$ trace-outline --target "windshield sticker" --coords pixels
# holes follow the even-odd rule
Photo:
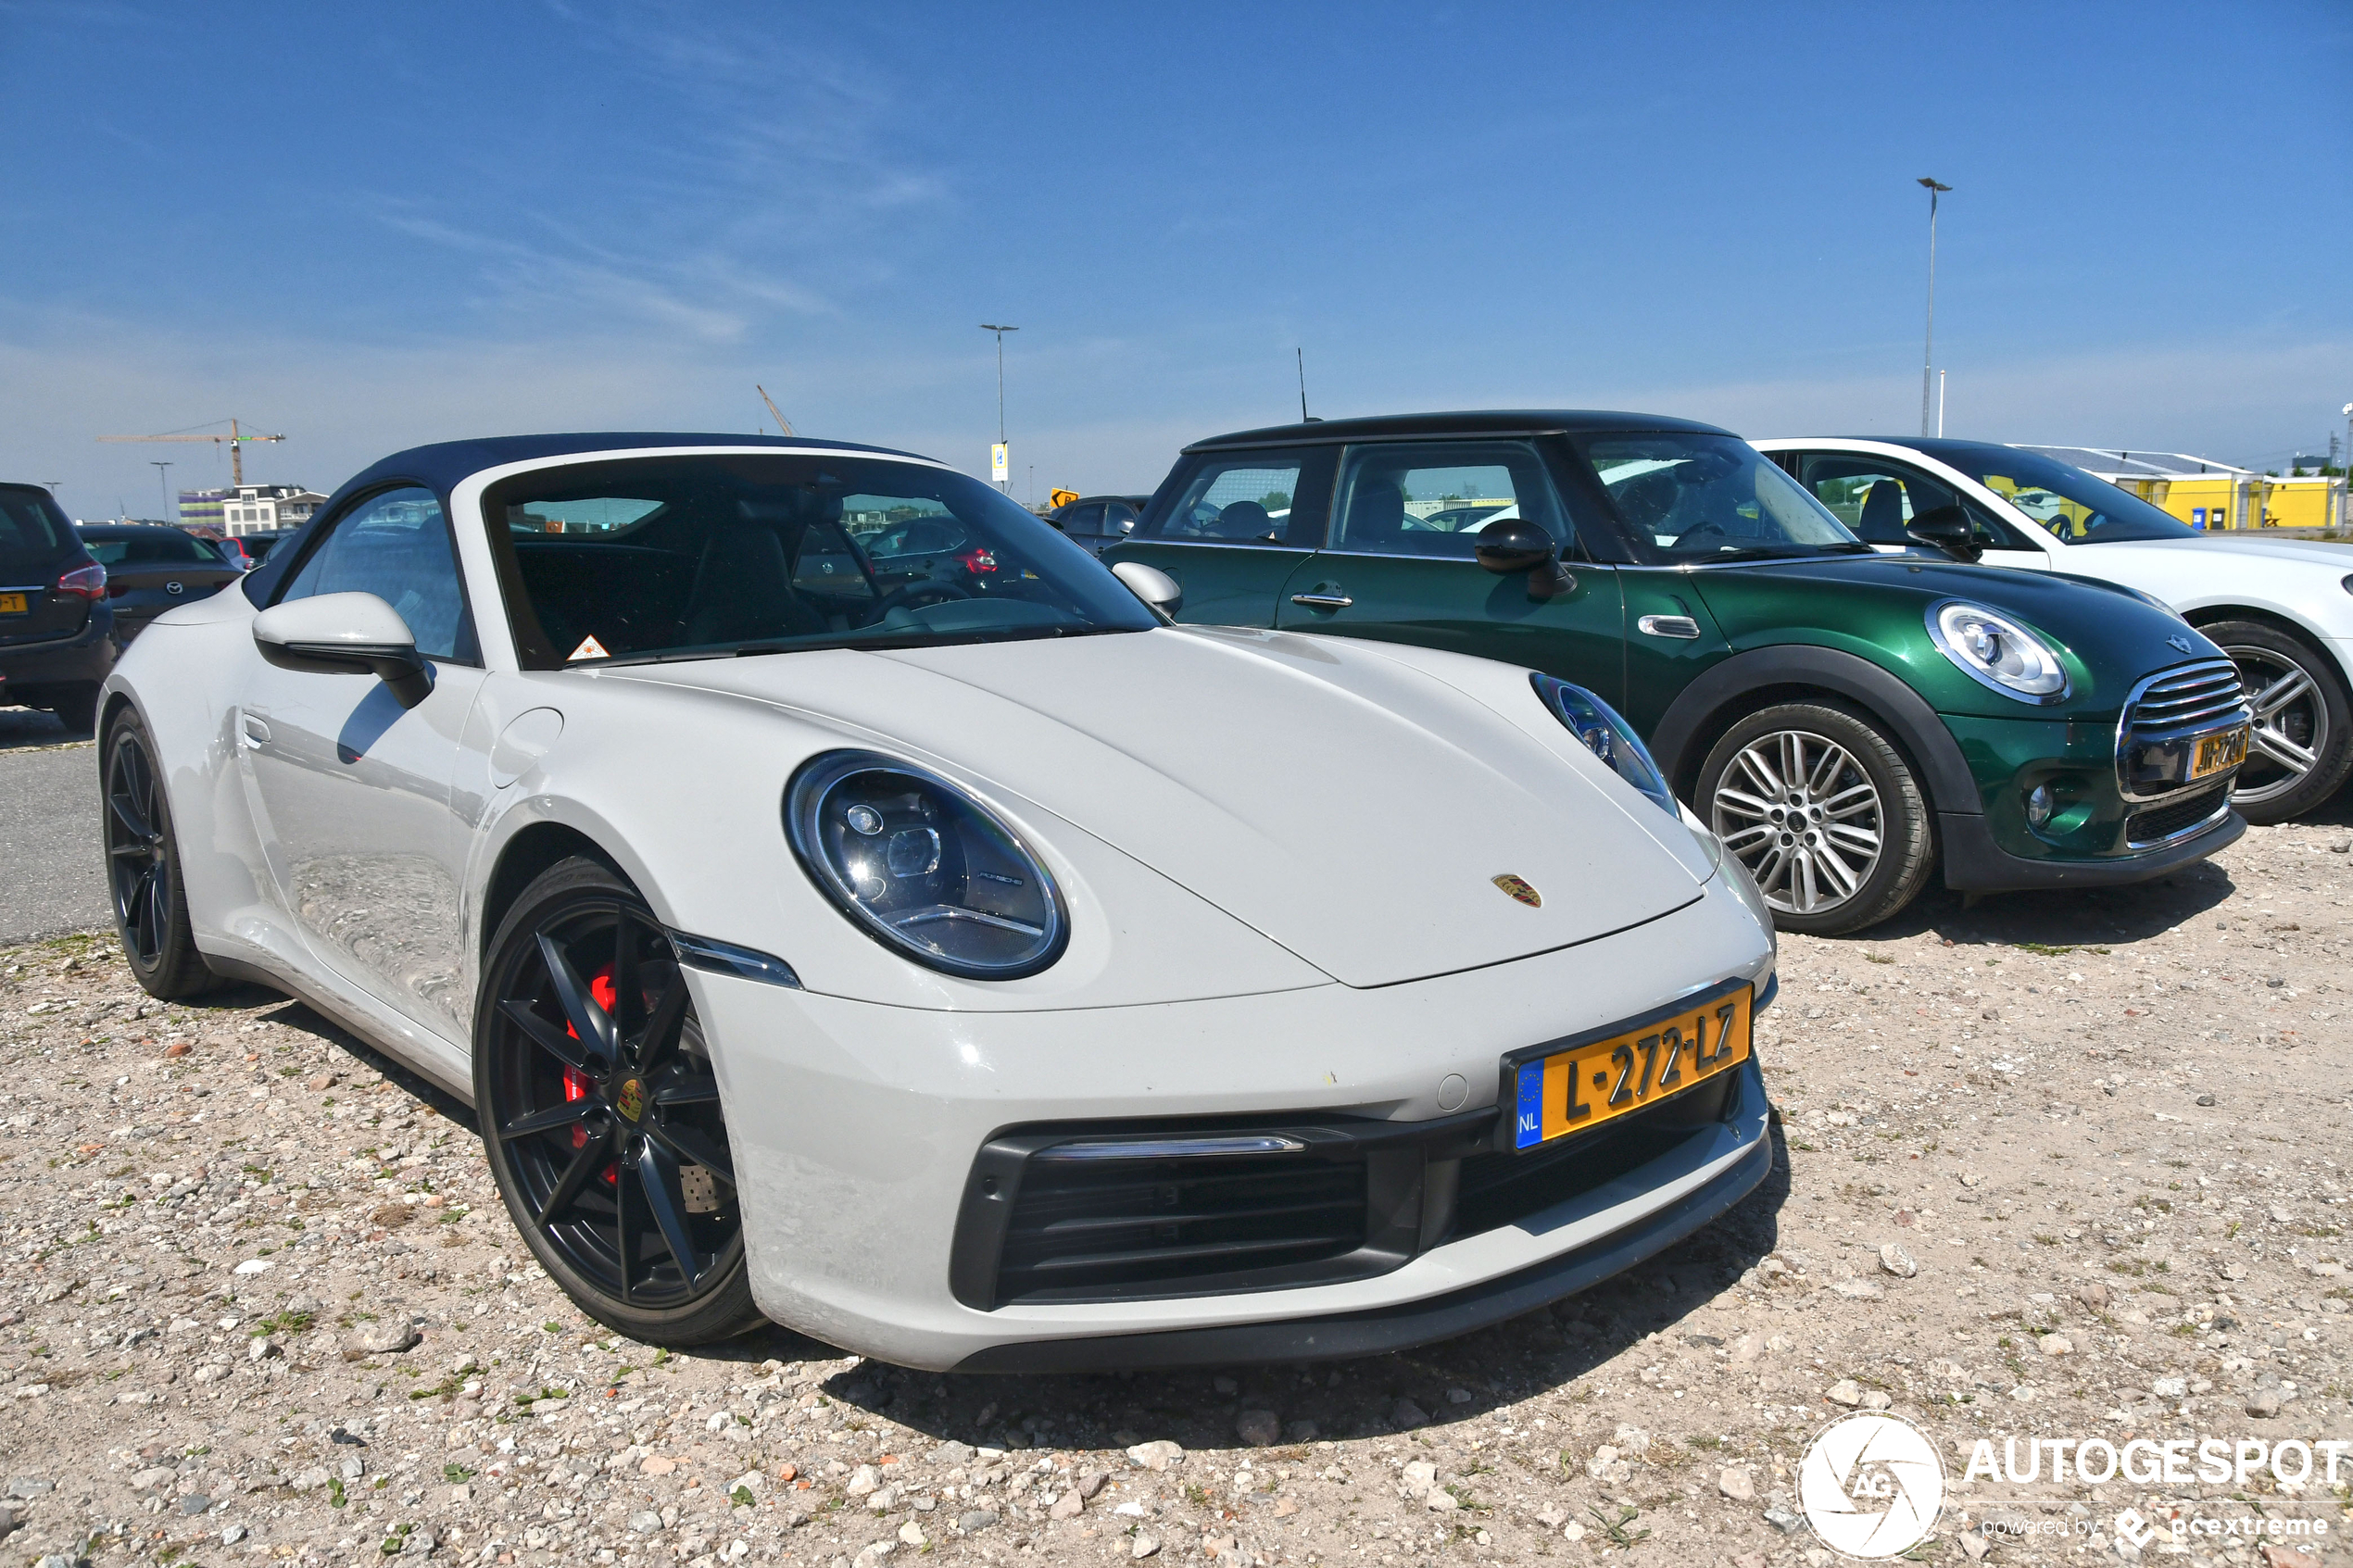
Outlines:
[[[600,659],[610,657],[607,650],[592,633],[585,637],[569,657],[567,662],[589,659]]]

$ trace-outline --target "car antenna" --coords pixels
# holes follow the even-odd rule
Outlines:
[[[777,423],[782,435],[789,437],[795,435],[792,428],[765,392],[764,387],[755,383],[755,389]]]

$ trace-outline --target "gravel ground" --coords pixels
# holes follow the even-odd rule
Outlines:
[[[495,1197],[466,1113],[296,1004],[250,989],[201,1008],[158,1007],[134,989],[106,938],[69,938],[0,953],[0,1423],[14,1561],[336,1565],[424,1553],[462,1563],[993,1562],[1666,1562],[1820,1568],[1831,1560],[1794,1513],[1793,1474],[1812,1436],[1853,1409],[1892,1408],[1935,1440],[1954,1483],[1923,1561],[2082,1562],[2135,1556],[2111,1523],[2124,1508],[2326,1523],[2317,1556],[2342,1560],[2347,1488],[2253,1478],[2243,1487],[1963,1480],[1980,1436],[2353,1438],[2345,1246],[2352,866],[2342,824],[2258,831],[2215,863],[2147,889],[1979,903],[1939,897],[1874,938],[1784,942],[1781,999],[1759,1031],[1786,1140],[1771,1181],[1731,1216],[1605,1287],[1491,1331],[1414,1353],[1345,1364],[1061,1378],[945,1377],[862,1361],[778,1329],[711,1353],[662,1354],[598,1330],[531,1265]],[[2186,1562],[2304,1563],[2285,1544],[2193,1538]]]

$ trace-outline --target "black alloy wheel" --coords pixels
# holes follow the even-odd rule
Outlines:
[[[119,938],[134,977],[150,995],[165,999],[189,999],[217,988],[220,980],[206,964],[194,941],[167,797],[150,737],[134,711],[126,708],[110,726],[104,753],[102,834],[107,856],[108,884]]]
[[[589,1316],[637,1339],[685,1346],[728,1338],[762,1320],[751,1300],[736,1176],[710,1053],[666,933],[641,898],[607,865],[583,858],[563,861],[536,879],[514,903],[493,942],[475,1017],[476,1101],[491,1165],[510,1214],[542,1264]]]

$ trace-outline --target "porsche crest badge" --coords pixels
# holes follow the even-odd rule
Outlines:
[[[635,1123],[642,1118],[645,1109],[644,1085],[635,1077],[623,1080],[614,1099],[615,1108],[629,1121]]]
[[[1529,883],[1516,874],[1503,873],[1490,879],[1497,888],[1516,901],[1530,908],[1541,908],[1542,900],[1540,893]]]

